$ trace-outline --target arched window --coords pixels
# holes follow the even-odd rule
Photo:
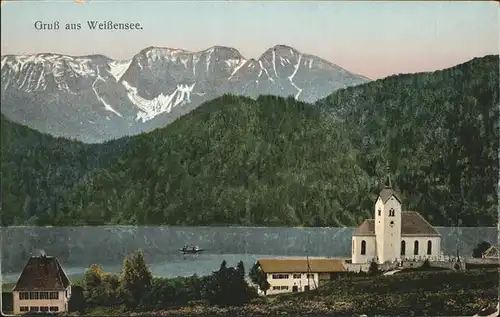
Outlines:
[[[417,239],[414,243],[414,255],[418,255],[419,251],[418,249],[419,247],[419,243]]]
[[[432,244],[431,240],[428,240],[427,245],[427,255],[431,255],[432,253]]]
[[[389,215],[390,217],[394,217],[395,215],[395,211],[392,207],[389,211]]]
[[[406,242],[403,240],[401,243],[401,255],[405,255],[406,251]]]
[[[366,253],[366,242],[367,241],[363,240],[361,242],[361,255],[365,255]]]

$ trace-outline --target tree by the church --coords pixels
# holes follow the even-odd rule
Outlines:
[[[491,247],[491,244],[485,241],[481,241],[481,242],[477,244],[475,248],[473,250],[472,256],[475,258],[481,258],[486,250]]]
[[[368,272],[369,275],[377,275],[379,272],[379,268],[377,262],[376,262],[372,260],[369,267]]]

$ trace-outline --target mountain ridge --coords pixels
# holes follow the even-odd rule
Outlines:
[[[284,96],[292,95],[302,101],[313,102],[340,88],[368,82],[367,78],[350,72],[322,58],[301,52],[289,46],[277,45],[265,51],[258,60],[245,58],[237,49],[225,46],[216,45],[197,52],[165,47],[150,46],[143,49],[128,59],[117,60],[101,54],[94,54],[79,56],[45,53],[25,55],[3,55],[1,61],[2,69],[2,112],[12,120],[54,135],[78,139],[87,143],[98,143],[128,135],[133,135],[163,127],[205,102],[227,93],[255,97],[268,94]]]
[[[499,59],[497,55],[476,59],[445,70],[409,75],[400,75],[337,91],[315,104],[301,102],[291,97],[263,96],[256,98],[225,95],[212,100],[165,127],[151,132],[94,145],[58,140],[48,136],[41,139],[36,131],[27,134],[17,124],[15,132],[6,124],[2,124],[2,220],[3,224],[66,225],[138,224],[195,225],[309,226],[354,226],[373,214],[373,202],[389,168],[393,182],[405,203],[405,209],[419,211],[432,224],[438,226],[493,226],[496,222],[498,203],[496,199],[498,167],[498,111]]]

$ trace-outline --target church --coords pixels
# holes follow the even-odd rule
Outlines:
[[[352,235],[352,264],[360,264],[370,262],[373,260],[380,264],[388,262],[399,262],[402,260],[423,260],[428,259],[432,261],[439,261],[441,253],[441,236],[439,232],[417,212],[413,211],[402,211],[402,201],[399,194],[392,188],[390,180],[380,192],[374,206],[374,219],[367,219],[356,228]]]

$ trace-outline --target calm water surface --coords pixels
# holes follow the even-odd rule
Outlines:
[[[125,255],[140,248],[144,250],[147,262],[155,276],[171,277],[175,276],[206,275],[218,269],[224,259],[231,267],[242,259],[247,270],[261,257],[293,257],[300,256],[323,257],[350,257],[352,228],[266,228],[244,227],[148,227],[115,226],[111,227],[67,227],[63,228],[39,227],[14,227],[2,228],[1,268],[3,283],[15,282],[30,255],[38,255],[42,252],[56,256],[70,277],[81,277],[85,269],[94,263],[101,264],[107,272],[119,272]],[[442,235],[442,249],[447,254],[456,254],[457,242],[461,254],[470,255],[477,243],[483,240],[493,243],[498,240],[498,232],[496,227],[482,227],[462,228],[436,227]],[[187,244],[198,245],[206,250],[202,254],[183,256],[177,249]]]

